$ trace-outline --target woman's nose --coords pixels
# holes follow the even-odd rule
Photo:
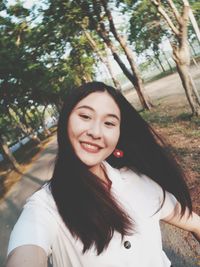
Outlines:
[[[100,124],[98,123],[93,123],[89,129],[88,128],[87,134],[92,137],[96,139],[102,138],[101,137],[102,133]]]

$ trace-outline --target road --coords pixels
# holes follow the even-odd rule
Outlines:
[[[32,165],[28,172],[23,175],[21,179],[18,183],[14,185],[4,200],[0,205],[0,212],[1,216],[0,223],[0,267],[3,267],[5,261],[8,242],[11,231],[21,211],[26,199],[44,183],[51,178],[54,163],[56,152],[56,138],[54,137],[49,143],[47,148],[42,152],[38,158]]]

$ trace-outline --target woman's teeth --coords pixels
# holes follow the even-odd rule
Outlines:
[[[100,146],[99,148],[98,146],[86,143],[81,143],[82,147],[91,152],[96,152],[100,150]]]

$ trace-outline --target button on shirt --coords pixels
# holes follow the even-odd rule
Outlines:
[[[162,249],[161,235],[159,221],[169,215],[173,210],[176,204],[176,198],[171,194],[166,191],[166,198],[163,207],[158,211],[159,206],[162,202],[163,195],[161,187],[149,178],[143,175],[139,176],[131,170],[126,168],[119,170],[112,167],[107,162],[103,162],[108,176],[112,183],[111,189],[111,193],[122,207],[129,215],[133,219],[134,231],[131,235],[125,236],[123,240],[118,232],[115,232],[107,248],[98,256],[94,246],[83,254],[82,252],[83,246],[80,240],[74,239],[62,220],[58,212],[53,198],[47,185],[34,194],[27,202],[21,215],[12,232],[8,249],[8,254],[15,248],[22,245],[28,245],[32,244],[37,245],[43,248],[51,259],[54,267],[151,267],[168,267],[172,265]]]
[[[125,241],[124,243],[124,247],[128,249],[131,248],[131,243],[129,241]]]

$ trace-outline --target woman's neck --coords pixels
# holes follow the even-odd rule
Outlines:
[[[110,187],[112,183],[109,178],[106,172],[106,170],[103,164],[99,164],[99,165],[92,168],[90,168],[90,171],[94,174],[98,176],[103,182],[106,186],[106,187],[110,188]]]

